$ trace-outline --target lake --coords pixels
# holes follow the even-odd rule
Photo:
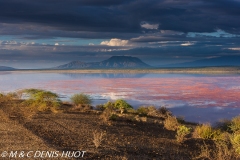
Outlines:
[[[143,105],[153,105],[157,107],[165,106],[171,110],[174,115],[186,117],[184,119],[188,121],[204,123],[205,122],[213,123],[221,119],[229,119],[240,114],[240,74],[230,74],[226,75],[222,74],[215,75],[205,74],[150,74],[132,74],[118,73],[120,74],[106,73],[85,74],[81,73],[59,73],[29,72],[0,72],[0,91],[4,93],[19,90],[17,89],[36,88],[49,90],[60,94],[63,101],[68,101],[70,96],[76,93],[85,93],[90,95],[93,99],[93,105],[106,103],[109,100],[124,99],[136,108]]]

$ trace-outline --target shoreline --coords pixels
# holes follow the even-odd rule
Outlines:
[[[151,69],[79,69],[59,70],[54,70],[34,69],[23,69],[8,71],[0,71],[0,73],[2,72],[19,73],[23,72],[24,73],[32,73],[30,72],[39,73],[90,73],[88,74],[95,73],[126,73],[130,74],[139,73],[156,73],[163,74],[167,73],[180,74],[186,73],[187,74],[240,74],[240,67],[203,67],[199,68],[171,68]]]

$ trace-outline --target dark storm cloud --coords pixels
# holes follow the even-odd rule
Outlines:
[[[105,59],[113,55],[129,55],[136,56],[151,61],[159,61],[174,58],[174,60],[179,59],[191,60],[224,55],[233,55],[240,54],[240,0],[31,0],[0,0],[0,60],[19,60],[23,59],[31,60],[35,59],[42,60],[48,59],[53,60],[77,60],[96,61]],[[67,43],[63,46],[65,40],[72,40],[76,43]],[[105,45],[99,45],[103,40]]]
[[[239,17],[240,13],[240,2],[235,0],[220,0],[216,1],[198,0],[185,0],[181,1],[173,0],[131,0],[126,1],[118,0],[114,1],[110,0],[58,0],[36,0],[32,1],[26,0],[0,0],[0,22],[19,24],[24,24],[28,25],[32,23],[45,26],[50,26],[60,30],[73,31],[107,32],[141,33],[143,29],[140,25],[143,21],[151,23],[159,24],[159,29],[166,30],[171,30],[183,32],[211,32],[217,29],[222,29],[234,33],[239,33],[240,25]],[[113,33],[111,37],[115,37]]]

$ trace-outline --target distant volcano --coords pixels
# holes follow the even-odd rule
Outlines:
[[[67,64],[61,65],[57,67],[51,68],[54,69],[82,69],[86,68],[93,69],[108,69],[129,68],[151,68],[151,66],[145,63],[138,58],[129,56],[113,56],[108,59],[100,62],[89,62],[73,61]]]

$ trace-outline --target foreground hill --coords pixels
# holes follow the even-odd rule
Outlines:
[[[95,69],[99,68],[108,69],[128,68],[151,68],[151,66],[145,63],[138,58],[129,56],[113,56],[108,59],[100,62],[89,62],[73,61],[67,64],[61,65],[57,67],[51,68],[54,69],[80,69],[84,68]]]
[[[89,160],[93,159],[110,160],[147,160],[151,159],[162,160],[234,160],[239,159],[239,116],[234,118],[230,121],[224,121],[214,128],[207,124],[198,125],[193,123],[186,122],[181,118],[176,118],[166,107],[155,108],[154,106],[140,107],[135,111],[128,103],[123,100],[117,100],[114,102],[109,102],[103,105],[98,105],[94,108],[87,104],[81,104],[75,105],[68,102],[61,103],[60,101],[58,106],[50,105],[55,103],[55,98],[48,100],[48,105],[44,100],[24,99],[18,99],[14,94],[0,95],[0,121],[1,132],[0,149],[4,151],[2,157],[17,159],[8,151],[17,151],[16,154],[22,156],[21,158],[29,159],[19,151],[30,152],[31,159],[85,159]],[[30,89],[28,93],[32,93],[38,96],[38,93],[46,93],[48,95],[55,95],[55,93],[34,89]],[[21,96],[23,92],[19,92],[15,94]],[[31,110],[28,109],[31,105]],[[120,108],[125,108],[125,111]],[[118,104],[120,107],[116,108]]]
[[[214,58],[204,59],[191,62],[180,63],[165,65],[160,65],[157,67],[215,67],[219,66],[223,67],[230,66],[240,66],[240,56],[221,56],[223,57],[218,57]]]
[[[4,71],[15,70],[15,68],[3,66],[0,66],[0,71]]]

